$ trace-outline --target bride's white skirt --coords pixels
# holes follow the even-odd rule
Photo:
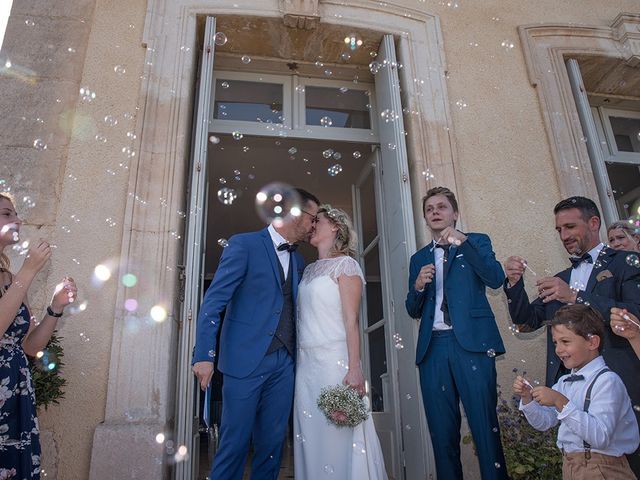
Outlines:
[[[295,479],[300,480],[311,480],[329,478],[344,480],[387,480],[381,448],[371,416],[364,422],[354,428],[346,427],[337,427],[327,421],[325,415],[317,408],[317,399],[323,387],[341,384],[347,370],[347,357],[346,342],[340,341],[331,344],[308,348],[299,348],[297,355],[294,406],[294,449]]]

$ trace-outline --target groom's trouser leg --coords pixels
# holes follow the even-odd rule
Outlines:
[[[222,414],[220,430],[220,441],[210,476],[212,480],[242,480],[243,473],[256,416],[258,405],[260,401],[265,380],[269,378],[276,363],[276,352],[265,356],[255,371],[245,378],[238,378],[228,375],[224,375],[222,394]]]
[[[251,480],[277,480],[280,470],[282,450],[288,428],[288,422],[292,407],[294,388],[294,361],[285,348],[282,348],[273,353],[277,356],[277,362],[269,376],[265,378],[261,398],[259,402],[252,436],[254,451],[252,462],[251,475]]]
[[[424,405],[435,458],[438,479],[447,480],[463,479],[460,457],[460,430],[461,418],[459,406],[459,397],[450,366],[452,331],[440,332],[434,331],[424,360],[419,364],[420,381]]]
[[[508,478],[496,412],[497,394],[495,359],[483,353],[465,351],[454,338],[452,346],[455,351],[455,361],[451,362],[451,367],[474,441],[483,480],[504,480]]]

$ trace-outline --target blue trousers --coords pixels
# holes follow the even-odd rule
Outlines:
[[[255,371],[249,377],[241,378],[224,375],[222,391],[222,412],[219,449],[216,453],[210,477],[213,480],[242,480],[250,443],[254,444],[251,473],[251,480],[277,480],[281,462],[282,449],[288,427],[288,421],[292,407],[294,386],[294,361],[285,348],[281,348],[270,354],[266,355]]]
[[[453,480],[463,478],[460,456],[460,436],[461,416],[459,404],[461,399],[465,411],[478,454],[482,479],[508,479],[496,411],[497,397],[495,359],[483,353],[465,351],[459,344],[452,330],[434,331],[425,357],[419,367],[422,395],[434,452],[438,479]]]

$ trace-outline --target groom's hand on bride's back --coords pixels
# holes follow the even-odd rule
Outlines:
[[[200,387],[203,391],[207,388],[211,381],[214,371],[213,362],[205,361],[201,361],[193,364],[192,369],[193,372],[199,381]]]

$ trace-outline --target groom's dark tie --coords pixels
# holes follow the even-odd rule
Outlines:
[[[585,262],[589,263],[593,263],[593,260],[590,254],[588,252],[583,255],[579,257],[571,257],[570,260],[572,264],[572,268],[577,268],[581,263]]]
[[[447,274],[447,265],[449,250],[450,245],[446,245],[436,244],[436,247],[443,249],[442,280],[442,289],[443,293],[441,305],[440,309],[443,313],[443,320],[446,325],[451,326],[451,320],[449,314],[447,298],[446,294],[445,285]]]
[[[277,250],[280,251],[288,251],[289,253],[293,253],[298,248],[298,244],[295,243],[291,244],[285,242],[279,245],[278,244]]]

